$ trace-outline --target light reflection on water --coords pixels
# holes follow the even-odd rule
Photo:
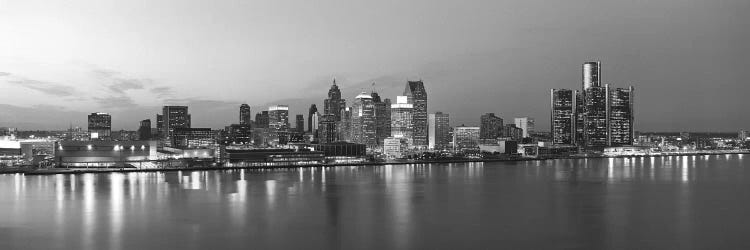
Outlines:
[[[160,249],[171,248],[204,249],[217,247],[238,248],[449,249],[480,248],[487,244],[517,249],[562,248],[616,249],[627,248],[723,248],[747,242],[741,232],[749,231],[750,187],[741,156],[674,156],[650,158],[572,159],[514,162],[425,164],[261,170],[195,171],[37,176],[0,175],[0,199],[0,210],[6,214],[0,218],[0,249]]]

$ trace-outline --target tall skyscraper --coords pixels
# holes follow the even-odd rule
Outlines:
[[[88,117],[88,127],[89,135],[91,140],[111,140],[111,116],[107,113],[96,112],[98,113],[91,113]]]
[[[408,103],[408,96],[397,96],[396,103],[391,105],[391,136],[395,138],[405,138],[409,141],[410,145],[413,145],[413,135],[414,131],[413,126],[414,125],[413,118],[414,107],[412,103]]]
[[[596,61],[594,62],[585,62],[582,66],[582,90],[586,91],[591,87],[601,87],[601,61]]]
[[[390,106],[389,104],[390,100],[386,99],[388,103],[380,98],[379,94],[374,91],[371,94],[373,102],[375,106],[376,132],[376,140],[378,145],[382,146],[384,142],[384,139],[390,136]]]
[[[338,140],[348,142],[352,142],[353,138],[352,123],[352,107],[347,107],[341,110],[340,119],[335,126],[338,133]]]
[[[269,112],[267,111],[264,111],[256,113],[255,119],[255,123],[257,128],[269,128]]]
[[[145,119],[140,122],[138,132],[137,130],[139,140],[151,140],[152,136],[151,131],[151,120],[149,119]]]
[[[497,116],[493,113],[487,113],[482,115],[480,119],[480,139],[487,140],[491,140],[499,138],[497,137],[502,137],[503,123],[503,119]]]
[[[296,127],[295,128],[298,133],[302,134],[305,132],[304,125],[305,122],[304,117],[302,114],[297,114],[295,119],[296,123]]]
[[[172,142],[171,137],[173,133],[176,128],[191,128],[191,116],[188,112],[188,106],[163,106],[162,115],[163,122],[160,131],[163,131],[163,138],[168,145]]]
[[[341,98],[341,93],[336,83],[335,78],[332,85],[329,90],[328,94],[328,98],[324,100],[324,114],[330,114],[334,115],[335,121],[341,121],[341,114],[342,110],[346,107],[346,103],[344,99]]]
[[[239,124],[244,125],[250,125],[251,123],[251,109],[249,105],[247,104],[243,104],[240,106],[239,117]]]
[[[365,144],[368,148],[374,148],[378,146],[376,131],[376,111],[372,96],[367,93],[363,92],[355,97],[351,114],[351,125],[352,141],[355,143]]]
[[[551,132],[552,142],[555,144],[564,144],[571,145],[575,144],[576,124],[576,93],[577,91],[565,89],[551,89]]]
[[[324,114],[320,116],[318,131],[318,141],[322,144],[326,143],[330,143],[338,141],[339,139],[335,118],[334,114]]]
[[[318,112],[317,108],[315,104],[312,104],[309,109],[308,112],[308,132],[313,133],[314,133],[316,128],[317,128],[317,122],[313,120],[316,118],[317,118],[317,112]]]
[[[428,138],[429,142],[428,145],[428,149],[435,150],[443,150],[448,149],[451,140],[450,136],[449,115],[441,112],[436,112],[436,113],[428,115]]]
[[[269,107],[268,112],[268,120],[269,128],[276,132],[283,131],[287,131],[290,127],[288,114],[289,110],[288,105],[274,105]]]
[[[525,117],[521,117],[519,118],[515,118],[514,121],[516,127],[521,128],[523,131],[523,137],[526,138],[531,137],[531,133],[533,133],[535,129],[535,121],[533,118]]]
[[[413,123],[413,142],[415,147],[427,147],[428,141],[427,136],[428,132],[427,115],[427,94],[423,83],[420,79],[419,81],[407,81],[406,87],[403,95],[408,97],[408,103],[413,104],[413,115],[412,119]]]
[[[585,113],[584,118],[584,147],[595,149],[608,146],[608,86],[604,87],[590,87],[585,90],[584,101],[585,101],[584,110]]]
[[[632,145],[635,136],[634,131],[634,89],[631,85],[629,88],[610,88],[609,109],[609,116],[608,120],[609,126],[609,136],[608,145],[613,146]]]

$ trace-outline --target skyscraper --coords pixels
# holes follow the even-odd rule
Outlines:
[[[375,106],[376,132],[376,140],[378,145],[382,146],[384,142],[384,139],[390,136],[390,99],[382,100],[377,92],[373,91],[371,94],[373,102]]]
[[[334,115],[335,121],[341,121],[341,114],[342,110],[346,107],[346,103],[344,99],[341,98],[341,93],[336,83],[336,80],[334,79],[328,93],[328,98],[324,100],[324,114],[330,114]]]
[[[298,133],[302,134],[305,132],[304,125],[305,122],[304,117],[302,114],[297,114],[295,119],[296,123],[296,127],[295,128]]]
[[[163,138],[168,145],[172,142],[171,137],[173,133],[175,128],[191,128],[191,116],[188,112],[188,106],[163,106],[162,115],[162,127],[160,130],[163,134],[162,140]],[[157,115],[157,119],[159,118]]]
[[[264,111],[256,113],[255,119],[256,127],[259,128],[268,128],[269,126],[269,112],[267,111]]]
[[[428,138],[429,142],[428,145],[428,149],[435,150],[441,150],[448,149],[451,140],[450,136],[449,115],[441,112],[436,112],[436,113],[428,115]]]
[[[585,62],[582,66],[582,90],[586,91],[591,87],[601,87],[601,61],[596,61],[594,62]]]
[[[584,91],[584,113],[584,146],[588,148],[596,149],[608,146],[608,86],[603,87],[590,87]]]
[[[351,107],[346,107],[341,110],[340,119],[336,124],[335,127],[337,131],[338,135],[338,140],[343,141],[352,142],[353,135],[352,132],[352,111]]]
[[[312,103],[308,111],[308,132],[313,133],[314,133],[316,128],[317,128],[317,122],[313,120],[318,117],[316,115],[318,111],[316,105]]]
[[[531,133],[533,133],[535,129],[535,120],[532,118],[526,117],[522,117],[520,118],[515,118],[514,121],[516,127],[521,128],[523,131],[523,137],[526,138],[531,137]]]
[[[428,131],[427,116],[427,94],[423,83],[420,79],[419,81],[407,81],[406,87],[403,95],[408,97],[408,103],[413,104],[413,116],[412,120],[413,124],[413,142],[415,147],[427,147],[428,142],[427,135]]]
[[[413,145],[413,131],[414,133],[413,124],[413,112],[414,108],[412,103],[408,103],[408,96],[397,96],[396,103],[391,105],[391,136],[395,138],[405,138],[409,141],[410,145]]]
[[[268,108],[268,125],[272,130],[276,132],[283,131],[287,131],[289,127],[289,120],[288,113],[289,109],[287,105],[273,105]]]
[[[566,144],[571,145],[575,144],[576,124],[576,93],[577,91],[565,89],[551,89],[551,132],[552,142],[555,144]]]
[[[320,116],[318,131],[318,139],[319,143],[331,143],[339,140],[338,133],[336,126],[335,116],[332,114],[324,114]]]
[[[91,113],[88,117],[88,127],[89,135],[91,140],[111,140],[111,116],[106,113],[96,112],[98,113]]]
[[[152,138],[151,129],[151,120],[149,119],[145,119],[140,122],[138,132],[137,130],[139,140],[149,140]]]
[[[378,146],[376,131],[376,111],[372,96],[365,92],[363,92],[356,96],[352,107],[351,118],[351,125],[352,141],[355,143],[364,144],[370,148],[374,148]]]
[[[503,119],[497,116],[493,113],[487,113],[482,115],[480,119],[480,134],[479,138],[485,140],[491,140],[499,138],[497,137],[502,137],[503,123]]]
[[[629,88],[610,88],[610,97],[608,102],[609,106],[609,115],[608,119],[609,131],[609,135],[608,146],[615,146],[632,145],[634,138],[634,102],[634,89],[631,85]]]
[[[251,123],[251,109],[249,105],[247,104],[243,104],[240,106],[239,117],[239,124],[244,125],[250,125]]]

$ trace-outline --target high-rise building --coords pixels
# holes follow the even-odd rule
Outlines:
[[[288,114],[289,110],[288,105],[274,105],[269,107],[268,112],[268,120],[269,128],[276,132],[283,131],[287,131],[290,127]]]
[[[414,108],[412,103],[408,103],[408,96],[398,96],[395,103],[391,105],[391,136],[395,138],[406,138],[412,146],[413,144],[413,135],[414,131],[413,126],[414,125],[413,118],[413,112]]]
[[[453,137],[454,151],[458,151],[472,149],[476,149],[479,147],[479,143],[480,127],[471,127],[461,125],[463,126],[454,127],[453,132]]]
[[[304,117],[302,114],[297,114],[295,118],[296,128],[295,126],[296,131],[300,134],[302,134],[305,132],[304,125],[305,122]]]
[[[225,127],[226,140],[226,144],[231,145],[250,145],[252,142],[252,130],[251,125],[247,124],[232,124],[232,125]]]
[[[608,86],[603,87],[590,87],[584,91],[584,99],[585,103],[584,108],[585,115],[584,116],[584,146],[593,149],[602,148],[608,146],[608,91]]]
[[[390,137],[390,100],[388,99],[382,100],[377,92],[373,91],[371,94],[373,102],[375,106],[376,134],[376,140],[378,145],[382,146],[385,138]]]
[[[482,115],[480,119],[480,139],[487,140],[492,140],[502,136],[503,124],[503,119],[497,116],[493,113],[487,113]]]
[[[111,140],[111,116],[107,113],[96,112],[98,113],[91,113],[88,117],[88,127],[89,135],[91,140]]]
[[[515,118],[514,121],[516,127],[521,128],[523,131],[523,137],[526,138],[531,137],[531,134],[534,132],[535,128],[535,120],[532,118],[526,117],[522,117],[520,118]]]
[[[328,94],[328,98],[324,100],[324,114],[330,114],[334,115],[335,121],[341,121],[341,114],[342,110],[346,108],[346,103],[344,99],[341,98],[341,93],[336,83],[335,78],[332,85],[329,90]]]
[[[743,142],[749,140],[750,140],[750,132],[747,130],[740,130],[738,133],[738,140]]]
[[[520,141],[523,137],[523,130],[515,125],[516,124],[505,124],[503,128],[502,137],[508,138],[515,141]]]
[[[376,131],[376,111],[372,96],[367,93],[363,92],[356,96],[352,107],[351,118],[351,126],[352,142],[356,143],[363,144],[370,148],[374,148],[378,146]]]
[[[347,107],[343,109],[342,108],[340,116],[340,121],[336,122],[335,126],[338,133],[338,140],[348,142],[352,142],[353,138],[352,127],[352,107]]]
[[[419,81],[407,81],[406,87],[403,95],[408,97],[408,103],[413,104],[413,115],[412,119],[413,125],[413,145],[417,147],[427,147],[428,143],[427,133],[428,135],[427,112],[427,94],[423,83],[420,79]]]
[[[243,104],[240,106],[239,117],[239,124],[244,125],[250,125],[251,123],[251,109],[249,105],[247,104]]]
[[[592,87],[601,87],[601,61],[596,61],[594,62],[585,62],[582,66],[582,90],[585,91]]]
[[[315,118],[317,118],[317,114],[318,112],[317,108],[315,104],[311,104],[311,105],[308,111],[308,129],[307,131],[311,133],[314,133],[316,128],[317,128],[317,121],[314,121]]]
[[[551,136],[553,144],[563,144],[572,145],[576,143],[575,139],[576,131],[576,91],[565,89],[551,89]]]
[[[574,132],[572,139],[574,140],[570,143],[573,145],[577,145],[581,146],[585,144],[585,119],[586,111],[585,113],[584,90],[575,90],[574,93],[574,105],[573,109],[574,115],[574,122],[573,126]]]
[[[256,113],[255,120],[255,124],[257,128],[269,128],[269,112],[267,111],[264,111]]]
[[[428,149],[433,150],[443,150],[448,149],[451,141],[450,132],[449,119],[449,115],[441,112],[436,112],[436,113],[428,115],[428,138],[429,142],[428,145]]]
[[[151,120],[149,119],[145,119],[140,122],[139,128],[137,132],[138,134],[138,139],[141,140],[151,140],[152,136],[151,131]]]
[[[608,120],[609,132],[608,146],[615,146],[632,145],[635,138],[634,129],[634,106],[634,89],[631,85],[629,88],[610,88],[608,105],[609,104]]]
[[[176,128],[191,128],[191,116],[188,112],[188,106],[163,106],[162,115],[162,128],[160,129],[163,135],[162,139],[168,144],[172,142],[171,137],[173,133]],[[157,119],[159,118],[157,115]]]
[[[318,131],[318,140],[320,144],[330,143],[334,142],[339,141],[338,131],[336,125],[335,116],[332,114],[324,114],[320,116]]]
[[[158,114],[156,116],[156,134],[158,139],[165,138],[166,136],[165,132],[163,131],[164,127],[164,123],[163,116],[164,115]]]
[[[181,149],[198,148],[205,148],[215,146],[216,142],[216,137],[214,132],[209,128],[194,128],[178,127],[173,129],[171,140],[172,140],[171,145],[172,147]]]

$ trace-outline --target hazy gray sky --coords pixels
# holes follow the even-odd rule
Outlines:
[[[87,112],[111,112],[115,129],[135,129],[140,119],[153,118],[163,104],[190,104],[194,126],[220,127],[236,121],[239,104],[248,102],[256,112],[268,103],[291,104],[291,114],[306,113],[310,103],[321,105],[332,78],[336,77],[349,101],[373,80],[383,96],[393,98],[403,90],[406,79],[424,79],[428,93],[430,110],[450,113],[453,124],[476,124],[482,112],[496,112],[508,121],[516,116],[535,116],[539,130],[549,130],[549,88],[581,88],[580,64],[590,59],[603,61],[603,82],[618,86],[636,86],[636,130],[732,131],[750,127],[750,118],[747,114],[750,72],[747,61],[750,55],[750,0],[588,1],[368,1],[132,0],[110,1],[98,0],[68,1],[0,0],[0,126],[18,126],[24,129],[67,127],[69,122],[84,126]]]

